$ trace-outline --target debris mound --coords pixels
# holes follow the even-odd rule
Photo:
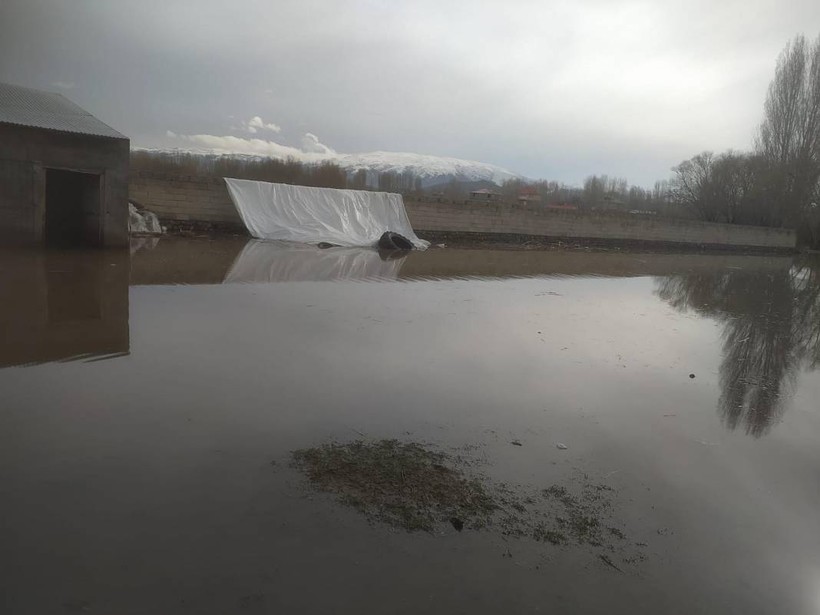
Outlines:
[[[416,443],[404,443],[392,439],[373,442],[356,441],[344,444],[333,443],[314,448],[298,450],[292,453],[294,465],[303,470],[311,482],[321,490],[337,494],[343,502],[360,510],[370,518],[412,531],[418,530],[431,531],[439,524],[456,518],[466,527],[483,527],[498,505],[481,483],[467,477],[460,471],[448,465],[448,456],[442,453],[430,451]]]

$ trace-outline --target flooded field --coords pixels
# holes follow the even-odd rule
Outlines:
[[[3,252],[0,256],[0,612],[13,614],[298,613],[817,613],[820,609],[820,278],[820,262],[793,257],[469,250],[437,249],[396,258],[366,250],[297,248],[240,240],[164,239],[135,241],[131,255],[107,252]]]

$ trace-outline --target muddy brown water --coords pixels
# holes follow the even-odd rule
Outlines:
[[[396,259],[370,251],[290,248],[240,240],[139,240],[128,253],[3,251],[0,258],[0,613],[530,613],[816,613],[820,608],[820,374],[820,263],[795,257],[463,250],[432,250]],[[491,531],[407,532],[369,521],[326,494],[315,493],[287,460],[292,449],[362,439],[396,438],[465,457],[486,479],[528,491],[588,482],[612,487],[612,516],[632,544],[640,544],[643,560],[625,564],[613,552],[614,569],[589,545],[553,545]]]

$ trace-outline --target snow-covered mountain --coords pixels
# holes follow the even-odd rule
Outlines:
[[[411,173],[420,178],[423,187],[443,184],[453,179],[465,182],[485,181],[500,185],[506,180],[523,177],[498,166],[482,162],[439,156],[410,153],[377,151],[368,153],[353,154],[335,153],[305,155],[300,161],[305,164],[334,163],[351,174],[363,169],[368,173],[368,182],[378,173],[392,172],[397,173]],[[193,154],[201,157],[206,164],[221,158],[230,158],[251,161],[256,161],[280,157],[197,149],[152,149],[134,148],[143,151],[154,152],[160,154]]]
[[[500,185],[506,180],[522,177],[492,164],[454,158],[409,153],[376,151],[362,154],[336,154],[332,161],[351,173],[362,169],[377,173],[390,172],[400,173],[407,172],[412,173],[421,179],[424,187],[443,183],[452,179],[463,181],[487,181]]]

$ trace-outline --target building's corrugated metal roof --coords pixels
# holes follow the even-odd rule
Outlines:
[[[32,89],[4,83],[0,83],[0,123],[5,123],[87,135],[101,136],[122,139],[126,137],[102,122],[78,106],[59,94]]]

